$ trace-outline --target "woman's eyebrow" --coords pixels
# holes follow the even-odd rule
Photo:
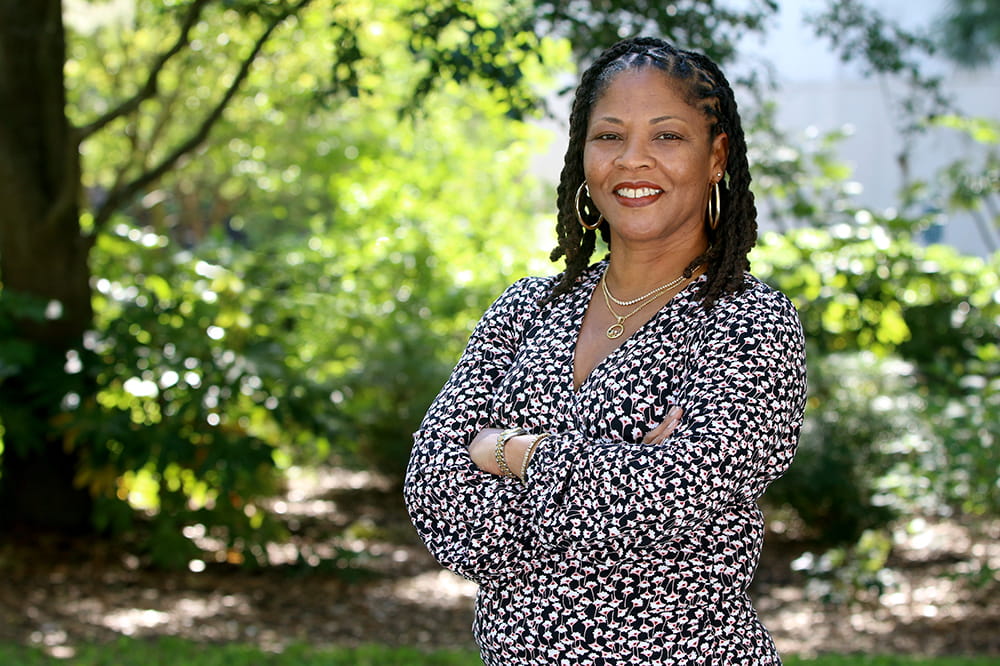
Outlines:
[[[663,116],[655,117],[648,122],[652,125],[668,120],[675,119],[677,116],[669,115],[665,115]],[[602,117],[597,120],[605,121],[613,124],[624,125],[623,121],[615,117],[607,116]]]

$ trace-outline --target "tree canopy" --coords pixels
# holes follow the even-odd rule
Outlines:
[[[970,67],[979,67],[994,62],[1000,50],[1000,6],[988,0],[954,0],[942,16],[943,29],[940,34],[940,44],[945,53],[963,65]]]

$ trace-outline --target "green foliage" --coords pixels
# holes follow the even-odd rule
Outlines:
[[[227,548],[254,562],[264,559],[259,543],[281,535],[257,500],[277,490],[276,447],[328,432],[336,426],[324,416],[328,393],[289,367],[290,342],[279,335],[292,315],[275,285],[256,286],[251,281],[257,258],[249,253],[235,254],[224,248],[203,251],[201,258],[159,246],[164,239],[121,223],[117,233],[103,236],[94,256],[101,262],[95,301],[100,317],[78,358],[70,358],[69,372],[92,373],[99,390],[95,401],[75,406],[70,395],[65,430],[67,444],[81,447],[84,463],[76,479],[100,499],[98,525],[125,529],[131,513],[120,500],[153,514],[152,559],[166,566],[181,566],[198,553],[180,534],[184,525],[203,524],[226,542]]]
[[[830,0],[823,9],[808,17],[808,21],[819,36],[829,40],[843,61],[856,63],[866,75],[880,74],[897,78],[910,89],[893,107],[898,128],[905,136],[923,129],[924,119],[951,109],[950,102],[941,89],[941,78],[927,74],[924,59],[935,52],[936,46],[934,40],[918,31],[907,30],[883,16],[879,10],[860,0]]]
[[[933,119],[928,124],[932,127],[952,130],[960,134],[954,140],[966,142],[970,139],[986,148],[979,156],[965,155],[945,167],[929,182],[916,183],[906,195],[911,199],[921,198],[940,201],[947,210],[965,212],[975,222],[983,247],[992,253],[1000,249],[1000,173],[1000,122],[989,118],[944,115]]]
[[[810,536],[829,544],[854,543],[866,529],[883,526],[895,515],[875,490],[877,481],[889,471],[893,457],[889,450],[899,439],[908,435],[909,413],[914,404],[912,369],[897,360],[882,360],[867,352],[831,354],[825,355],[814,352],[809,357],[810,407],[793,468],[767,493],[771,503],[793,507],[804,524],[811,527]]]
[[[1000,407],[996,396],[1000,374],[1000,307],[997,256],[988,264],[977,258],[963,257],[944,247],[921,248],[910,243],[893,220],[878,220],[858,213],[865,222],[837,225],[829,234],[810,229],[764,237],[754,265],[794,299],[803,320],[811,356],[810,400],[799,458],[786,477],[774,486],[773,499],[790,501],[804,519],[821,528],[832,541],[844,543],[858,538],[864,529],[883,526],[892,515],[891,508],[984,513],[1000,511],[1000,497],[995,486],[995,465],[990,466],[999,433]]]
[[[20,320],[40,322],[46,318],[46,303],[30,295],[22,294],[8,290],[0,290],[0,383],[6,378],[20,374],[32,366],[36,359],[36,348],[17,334],[16,322]]]
[[[7,398],[6,391],[10,390],[11,379],[22,382],[26,379],[39,374],[39,368],[48,367],[45,350],[18,332],[18,322],[40,322],[46,319],[47,304],[39,298],[9,290],[0,289],[0,454],[4,449],[3,440],[4,427],[34,435],[14,442],[15,446],[23,448],[34,445],[41,440],[39,430],[45,426],[34,417],[35,401],[17,401]]]
[[[461,351],[473,320],[515,275],[523,274],[549,244],[538,186],[525,173],[544,136],[539,130],[509,121],[507,110],[474,85],[440,84],[418,118],[400,119],[409,81],[421,75],[420,63],[407,62],[406,27],[394,21],[391,7],[380,7],[358,38],[391,66],[361,76],[380,93],[344,99],[335,110],[316,105],[314,63],[331,58],[323,12],[304,11],[287,36],[274,38],[275,56],[260,64],[215,130],[216,140],[195,159],[163,176],[158,186],[116,218],[93,249],[96,328],[68,360],[69,376],[85,376],[99,388],[93,401],[68,391],[67,414],[61,422],[67,443],[84,453],[78,480],[98,496],[98,525],[121,531],[132,527],[137,508],[150,518],[148,554],[158,564],[177,567],[205,555],[183,533],[200,533],[223,545],[209,556],[258,564],[267,560],[263,543],[283,537],[261,501],[276,490],[284,467],[327,459],[366,464],[400,479],[418,422]],[[139,115],[118,120],[123,132],[95,135],[86,144],[89,185],[99,194],[152,159],[141,150],[157,138],[183,137],[186,125],[170,114],[173,94],[166,92],[159,124]],[[119,57],[114,30],[102,30],[73,44],[73,97],[81,108],[109,96],[131,75],[126,63],[158,44],[157,25],[171,17],[145,13],[135,25],[131,52],[109,71],[108,58]],[[224,42],[242,43],[252,29],[235,22],[211,44],[208,24],[196,26],[191,37],[204,45],[161,72],[162,88],[189,95],[174,102],[194,111],[210,103],[213,81],[227,76]],[[537,69],[530,80],[540,86],[548,74]]]
[[[986,260],[959,255],[949,247],[918,245],[914,240],[935,218],[888,211],[882,214],[855,206],[846,173],[830,156],[838,136],[817,137],[810,150],[783,149],[781,136],[764,134],[765,143],[753,148],[765,154],[761,196],[787,233],[764,235],[754,254],[754,270],[791,297],[800,313],[808,342],[810,393],[796,464],[767,492],[768,503],[792,508],[817,551],[801,557],[794,566],[810,574],[809,592],[820,599],[848,598],[865,589],[878,593],[891,582],[884,568],[893,545],[891,526],[899,516],[996,515],[1000,510],[995,461],[1000,434],[1000,351],[1000,254]],[[925,189],[920,197],[938,196],[943,210],[960,207],[944,195]],[[970,197],[963,207],[981,205],[988,191]],[[906,195],[916,201],[916,187]],[[984,129],[973,122],[970,130]]]
[[[553,33],[567,38],[583,61],[591,59],[602,49],[625,37],[646,34],[658,35],[682,47],[702,51],[721,64],[729,61],[736,55],[736,44],[753,32],[764,32],[767,20],[775,16],[779,3],[771,0],[739,4],[715,2],[691,3],[663,3],[644,0],[593,1],[584,3],[532,2],[536,30],[541,34]]]
[[[955,0],[948,3],[948,7],[940,21],[942,28],[939,39],[940,48],[955,61],[968,67],[982,66],[994,61],[1000,50],[1000,5],[986,0]]]

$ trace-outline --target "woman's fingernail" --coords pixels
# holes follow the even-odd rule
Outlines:
[[[668,411],[666,416],[671,420],[675,420],[679,415],[682,409],[676,405],[671,407]]]

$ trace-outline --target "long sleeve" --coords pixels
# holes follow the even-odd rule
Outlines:
[[[690,353],[679,393],[669,399],[684,408],[682,423],[666,443],[656,446],[590,437],[582,432],[565,433],[544,442],[534,455],[528,477],[528,502],[539,545],[549,550],[580,550],[660,546],[730,506],[755,502],[769,484],[788,468],[796,447],[806,396],[804,341],[797,313],[785,297],[760,285],[752,294],[737,298],[728,308],[719,303],[703,324]]]
[[[404,497],[413,524],[428,549],[443,566],[477,582],[500,576],[517,562],[516,554],[522,551],[529,518],[524,502],[524,486],[518,481],[499,477],[479,470],[470,459],[467,446],[483,428],[508,426],[493,420],[495,391],[513,361],[524,332],[524,322],[529,321],[538,299],[544,292],[542,279],[525,279],[514,284],[488,309],[476,327],[458,364],[430,408],[416,434],[404,484]]]

